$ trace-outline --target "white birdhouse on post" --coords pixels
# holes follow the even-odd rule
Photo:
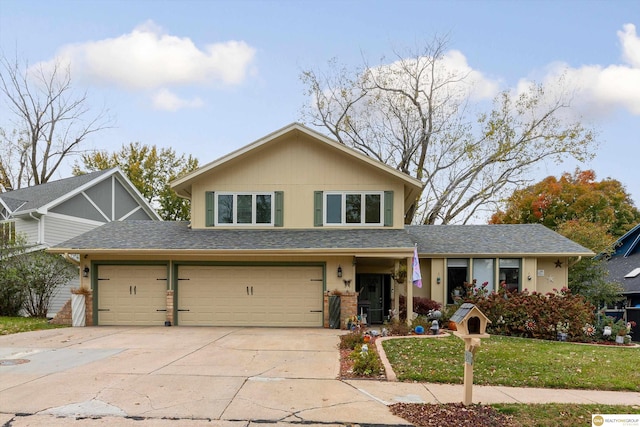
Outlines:
[[[464,388],[463,404],[468,405],[472,404],[473,368],[474,356],[481,343],[480,339],[491,337],[486,332],[487,324],[492,322],[473,304],[469,303],[463,303],[450,319],[452,321],[456,323],[456,330],[453,334],[465,341]]]

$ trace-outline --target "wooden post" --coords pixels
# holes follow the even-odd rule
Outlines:
[[[475,354],[481,343],[480,338],[465,338],[465,358],[464,369],[463,384],[464,388],[463,405],[472,405],[473,370],[473,366]]]

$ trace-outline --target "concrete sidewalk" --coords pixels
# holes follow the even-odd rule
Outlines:
[[[331,425],[407,425],[406,421],[390,414],[387,406],[396,402],[439,403],[461,402],[463,394],[462,385],[450,385],[361,380],[336,380],[339,373],[339,354],[336,349],[341,331],[321,329],[142,327],[91,327],[48,330],[0,337],[0,359],[10,363],[0,363],[0,425],[23,426],[92,425],[185,425],[247,426],[254,423],[286,425],[296,423]],[[640,393],[474,386],[474,403],[614,403],[640,406]]]

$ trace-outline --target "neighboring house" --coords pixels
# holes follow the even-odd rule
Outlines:
[[[93,290],[93,322],[102,325],[159,325],[296,326],[329,327],[329,294],[341,294],[341,325],[347,316],[366,312],[370,323],[382,322],[390,310],[398,307],[400,294],[406,295],[410,311],[414,295],[447,303],[454,288],[466,280],[488,281],[494,289],[503,278],[509,287],[545,292],[568,285],[568,257],[593,255],[589,250],[539,225],[445,226],[404,226],[404,217],[421,193],[423,183],[299,124],[292,124],[198,169],[171,184],[177,194],[191,200],[191,222],[112,222],[58,245],[50,251],[79,254],[92,272],[82,283]],[[418,244],[423,288],[411,286],[413,245]],[[399,284],[395,279],[404,267],[409,279]]]
[[[159,216],[141,195],[119,168],[110,169],[50,182],[36,186],[0,193],[0,225],[7,235],[23,235],[30,250],[38,250],[53,246],[111,221],[140,220],[160,220]],[[79,286],[79,278],[71,281],[57,291],[52,300],[48,315],[52,318],[70,297],[70,288]],[[75,261],[79,260],[76,253]]]
[[[607,267],[609,274],[608,279],[613,282],[617,282],[623,286],[623,295],[627,298],[623,308],[623,317],[628,321],[635,321],[636,325],[631,336],[636,341],[640,340],[640,223],[618,240],[615,245],[615,250],[608,260]]]

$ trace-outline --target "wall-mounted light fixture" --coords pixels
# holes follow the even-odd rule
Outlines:
[[[441,279],[439,275],[438,274],[436,281],[437,284],[439,285],[441,283]]]
[[[85,266],[83,270],[83,277],[88,277],[89,275],[90,270],[88,266]]]
[[[339,265],[337,269],[337,277],[340,278],[341,278],[343,274],[342,267]]]
[[[528,274],[527,279],[529,281],[533,280],[532,279],[531,274]]]

